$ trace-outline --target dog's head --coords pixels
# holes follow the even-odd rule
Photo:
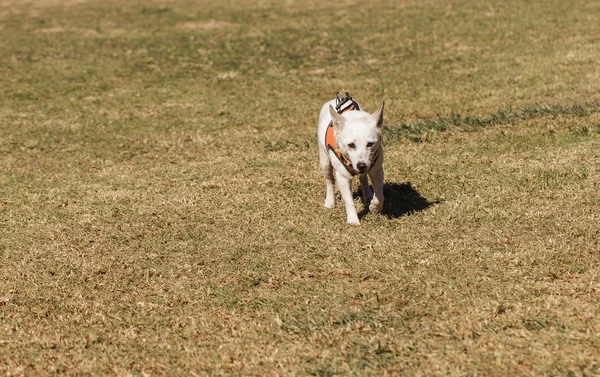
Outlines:
[[[381,131],[383,123],[384,100],[377,111],[372,114],[362,111],[348,111],[341,115],[330,105],[329,108],[336,134],[336,141],[337,147],[350,161],[354,169],[360,173],[366,173],[371,167],[372,158],[381,145]]]

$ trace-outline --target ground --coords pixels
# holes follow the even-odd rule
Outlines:
[[[600,67],[600,5],[593,1],[378,1],[254,0],[232,1],[0,0],[0,374],[9,376],[64,375],[170,376],[174,375],[541,376],[590,376],[600,374]],[[339,194],[334,210],[323,209],[325,182],[318,167],[316,132],[318,109],[338,91],[348,91],[372,112],[385,97],[386,201],[381,215],[363,214],[361,227],[347,226]],[[362,208],[358,183],[354,184],[359,212]]]

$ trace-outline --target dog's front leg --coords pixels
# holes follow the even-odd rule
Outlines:
[[[374,196],[369,206],[369,211],[372,213],[377,213],[381,212],[383,206],[384,198],[383,193],[384,179],[384,175],[383,166],[378,166],[380,167],[376,167],[369,172],[369,176],[374,190]]]
[[[354,203],[351,186],[352,178],[347,178],[338,172],[336,172],[336,178],[339,189],[342,197],[344,201],[347,217],[347,223],[354,225],[360,225],[360,223]]]
[[[325,208],[334,208],[335,198],[334,194],[335,186],[335,180],[332,166],[329,158],[326,152],[320,149],[320,167],[326,179],[326,196],[324,204]]]
[[[373,194],[369,186],[368,178],[367,174],[363,174],[359,176],[359,178],[365,205],[366,207],[372,199],[373,195]]]

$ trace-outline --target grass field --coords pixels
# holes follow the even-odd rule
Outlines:
[[[0,0],[0,376],[72,375],[409,376],[600,376],[600,5],[597,1],[454,1],[180,0]],[[360,227],[347,226],[340,196],[333,211],[322,208],[326,185],[318,167],[316,129],[319,107],[338,91],[348,91],[372,112],[385,97],[386,201],[381,215],[365,214]]]

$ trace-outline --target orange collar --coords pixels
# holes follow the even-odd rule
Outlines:
[[[325,145],[327,150],[331,150],[346,169],[352,176],[358,175],[360,173],[354,169],[352,165],[350,160],[336,147],[337,145],[335,139],[333,121],[331,121],[328,126],[326,130],[325,141]],[[341,114],[347,111],[354,110],[359,110],[358,105],[353,101],[353,103],[349,106],[343,109],[340,113]],[[373,167],[379,156],[379,147],[373,156],[371,163],[371,168]]]

